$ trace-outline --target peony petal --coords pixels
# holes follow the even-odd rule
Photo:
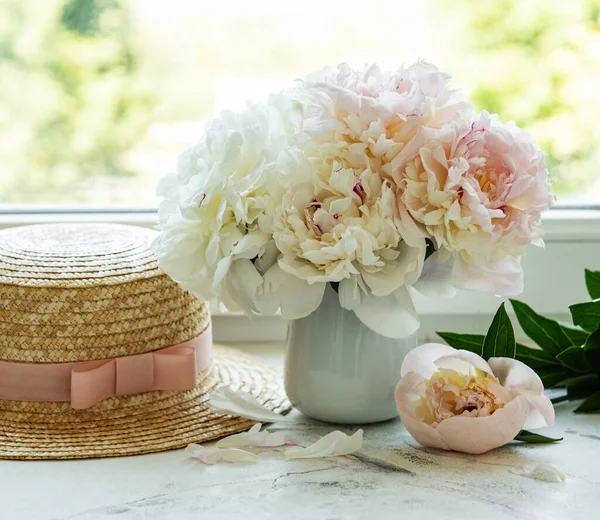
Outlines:
[[[239,312],[249,314],[250,312],[249,308],[244,308],[240,305],[239,300],[240,300],[239,296],[235,294],[235,290],[231,282],[231,278],[229,276],[221,288],[221,291],[218,297],[218,301],[221,309],[224,307],[223,311]]]
[[[259,292],[256,303],[259,312],[272,315],[279,307],[283,318],[289,320],[302,318],[309,315],[317,309],[322,301],[326,283],[318,283],[310,284],[306,281],[282,270],[279,265],[275,264],[265,273],[263,286]]]
[[[522,293],[524,285],[520,258],[506,257],[499,260],[491,261],[484,264],[470,264],[465,262],[462,258],[458,257],[454,263],[453,274],[455,281],[455,286],[460,289],[482,292],[504,296],[514,296]]]
[[[491,357],[488,362],[493,371],[494,375],[498,378],[500,384],[509,389],[520,390],[526,390],[541,393],[544,391],[543,383],[537,374],[527,365],[515,359],[500,357]]]
[[[312,263],[301,262],[292,257],[284,255],[278,259],[278,264],[282,270],[291,275],[304,281],[320,278],[320,282],[331,281],[338,281],[329,276],[324,274]]]
[[[527,398],[531,405],[530,413],[524,428],[531,429],[539,428],[549,426],[553,426],[555,421],[555,413],[551,401],[543,393],[544,389],[542,381],[539,377],[530,367],[515,359],[505,358],[490,358],[489,364],[502,385],[506,388]]]
[[[404,240],[398,248],[399,255],[392,265],[391,269],[386,269],[372,273],[363,272],[362,277],[371,290],[371,293],[375,296],[386,296],[395,291],[403,285],[411,285],[417,280],[422,271],[425,252],[425,239],[419,240],[419,247],[411,247]]]
[[[424,388],[424,379],[418,372],[408,372],[402,378],[396,388],[395,393],[396,407],[402,421],[407,430],[414,439],[422,445],[436,448],[449,450],[450,449],[436,429],[422,421],[415,418],[412,413],[413,408],[412,401],[419,396],[421,388]]]
[[[281,294],[290,275],[282,270],[277,264],[272,264],[264,274],[262,286],[257,289],[256,306],[259,313],[270,315],[276,313],[281,306],[280,299]]]
[[[229,285],[226,290],[229,297],[231,297],[244,312],[249,315],[256,309],[255,302],[258,288],[262,285],[263,279],[251,261],[246,259],[239,259],[233,261],[230,268],[227,281]]]
[[[438,368],[445,368],[452,369],[460,373],[468,374],[470,365],[491,375],[495,375],[488,363],[476,353],[464,350],[458,350],[449,355],[444,355],[434,362]]]
[[[456,290],[453,284],[452,271],[454,260],[452,257],[445,260],[442,259],[440,254],[437,250],[425,261],[421,275],[413,286],[418,291],[425,296],[432,297],[450,298],[456,296]]]
[[[561,483],[566,481],[566,476],[562,470],[552,464],[546,463],[542,463],[529,470],[523,468],[520,470],[511,470],[512,473],[536,480],[547,482]]]
[[[243,258],[251,260],[257,257],[264,245],[268,243],[270,237],[266,234],[261,232],[253,232],[245,235],[239,240],[231,250],[231,254],[236,258]]]
[[[551,400],[546,396],[542,394],[526,391],[516,391],[530,402],[530,411],[523,429],[536,429],[546,427],[553,427],[555,423],[555,411]]]
[[[295,422],[295,420],[278,414],[266,408],[248,393],[241,390],[234,390],[227,386],[222,386],[213,392],[210,397],[209,404],[213,409],[231,414],[237,416],[261,422]]]
[[[360,306],[361,296],[361,291],[358,285],[357,278],[355,275],[350,278],[347,278],[341,281],[338,289],[339,299],[341,307],[348,310],[354,310]]]
[[[406,413],[399,411],[400,417],[406,429],[409,433],[417,442],[423,446],[447,450],[451,449],[435,428],[422,421],[417,419]]]
[[[255,260],[254,264],[257,270],[262,274],[263,274],[277,262],[277,256],[280,254],[273,240],[271,240],[264,245],[263,249]]]
[[[286,451],[285,456],[286,460],[305,458],[319,458],[346,455],[352,453],[361,449],[363,441],[363,430],[359,429],[351,436],[337,430],[328,434],[306,448],[297,448]]]
[[[363,292],[361,296],[360,304],[354,311],[357,316],[367,327],[381,335],[392,338],[401,338],[409,336],[419,329],[419,320],[410,295],[406,287],[402,286],[393,293],[384,297],[375,297]]]
[[[229,436],[218,441],[215,445],[218,448],[225,448],[251,446],[262,447],[275,447],[282,446],[286,444],[296,444],[296,441],[287,438],[284,432],[281,431],[272,433],[265,430],[261,431],[262,424],[257,422],[249,431]]]
[[[424,227],[416,223],[399,197],[398,200],[398,208],[399,220],[398,224],[404,241],[409,245],[417,248],[428,235]]]
[[[443,356],[453,355],[457,352],[454,348],[438,343],[426,343],[410,351],[404,358],[401,369],[401,374],[403,378],[408,372],[415,372],[427,379],[439,368],[435,365],[436,360]]]
[[[435,129],[422,126],[418,129],[416,136],[412,138],[410,142],[406,144],[402,150],[391,162],[394,181],[399,184],[402,180],[402,173],[408,162],[409,162],[419,155],[419,151],[424,144],[430,141],[435,135]]]
[[[255,454],[241,450],[232,448],[221,449],[214,447],[206,447],[196,444],[191,444],[186,447],[185,452],[191,457],[199,460],[205,464],[209,465],[213,465],[220,462],[233,463],[255,463],[258,458]]]
[[[215,271],[213,282],[213,291],[218,294],[220,285],[223,280],[227,274],[230,268],[232,261],[232,256],[228,256],[223,258],[217,263],[217,267]]]
[[[493,414],[487,417],[477,417],[455,416],[440,422],[437,427],[437,431],[452,450],[473,454],[480,454],[504,445],[513,440],[523,428],[529,412],[530,405],[528,400],[522,396],[518,396],[500,409],[496,410]]]

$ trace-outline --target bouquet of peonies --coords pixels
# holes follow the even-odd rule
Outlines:
[[[473,107],[447,85],[450,77],[426,62],[386,73],[374,65],[358,72],[345,64],[310,75],[263,104],[250,104],[245,112],[225,112],[207,125],[203,138],[180,155],[176,170],[159,183],[158,194],[163,197],[159,212],[161,234],[153,246],[162,269],[185,288],[205,300],[220,298],[228,308],[240,308],[249,313],[273,313],[279,310],[285,319],[299,319],[317,310],[328,282],[337,290],[341,306],[352,311],[370,328],[387,337],[403,337],[418,329],[418,321],[408,286],[428,295],[452,295],[456,288],[489,292],[498,295],[516,295],[523,290],[523,277],[520,262],[528,243],[541,244],[540,214],[554,203],[543,155],[529,134],[485,111],[476,115]]]

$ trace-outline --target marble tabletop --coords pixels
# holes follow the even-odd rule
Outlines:
[[[0,461],[0,520],[129,520],[170,519],[174,520],[251,519],[320,520],[365,519],[434,519],[503,520],[507,519],[540,520],[594,519],[600,517],[600,415],[574,415],[574,405],[565,403],[557,406],[557,425],[550,433],[565,437],[561,443],[549,445],[510,445],[479,456],[473,456],[421,448],[408,434],[399,420],[364,426],[364,443],[361,452],[344,457],[285,461],[280,449],[260,449],[257,464],[224,464],[208,466],[187,457],[183,450],[134,457],[71,461]],[[271,431],[283,429],[305,445],[336,428],[351,434],[357,427],[329,425],[310,420],[294,411],[297,423],[270,426]],[[542,463],[552,463],[566,474],[566,483],[553,483],[534,480],[512,473]]]

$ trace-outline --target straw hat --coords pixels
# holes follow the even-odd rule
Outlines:
[[[223,385],[247,391],[270,409],[283,414],[291,409],[276,371],[233,349],[213,345],[211,358],[210,316],[206,304],[184,291],[160,270],[148,246],[157,232],[137,227],[102,224],[55,224],[23,227],[0,231],[0,459],[51,459],[101,457],[139,454],[176,448],[248,429],[253,422],[217,412],[207,406],[211,390]],[[176,370],[192,382],[187,387]],[[108,395],[101,394],[109,386]]]

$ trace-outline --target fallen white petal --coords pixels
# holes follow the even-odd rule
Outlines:
[[[213,465],[220,462],[233,463],[254,463],[259,458],[255,454],[241,450],[232,448],[221,449],[214,447],[206,447],[196,444],[191,444],[186,447],[185,452],[191,457],[199,460],[205,464],[209,465]]]
[[[209,402],[210,406],[216,410],[260,422],[295,422],[295,420],[281,415],[267,409],[252,396],[246,392],[239,390],[235,391],[226,385],[213,392]]]
[[[321,438],[311,445],[305,448],[289,449],[285,454],[286,460],[302,458],[318,458],[345,455],[352,453],[361,449],[363,441],[363,430],[359,429],[351,436],[336,430]]]
[[[276,447],[288,444],[297,444],[296,440],[286,436],[284,432],[276,432],[272,433],[266,430],[261,431],[262,424],[257,422],[249,431],[229,436],[219,440],[216,444],[217,448],[241,447],[246,446],[269,447]]]
[[[543,463],[530,470],[524,468],[521,470],[510,470],[515,474],[540,481],[557,483],[566,482],[566,476],[560,469],[553,465],[548,463]]]

